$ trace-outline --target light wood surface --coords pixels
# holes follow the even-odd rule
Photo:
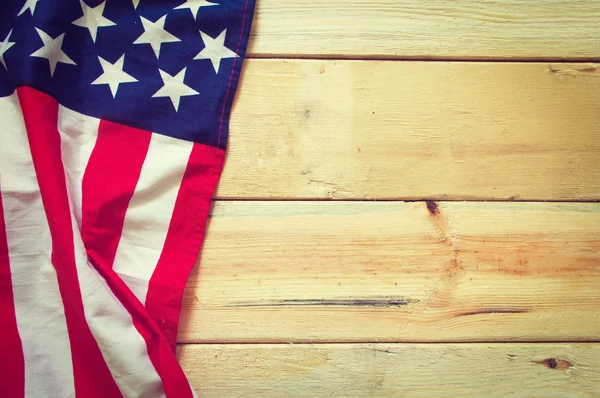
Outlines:
[[[228,159],[216,197],[232,199],[383,199],[588,200],[600,199],[600,173],[596,170],[600,153],[600,67],[595,64],[403,62],[297,60],[248,60],[232,118]]]
[[[528,397],[597,397],[600,383],[600,344],[366,344],[278,345],[217,345],[187,345],[180,348],[179,356],[194,386],[202,397],[308,397]]]
[[[600,204],[586,203],[360,202],[233,202],[215,203],[200,264],[193,272],[186,291],[179,338],[181,342],[345,342],[410,341],[415,342],[456,341],[597,341],[600,335]]]
[[[233,110],[227,160],[199,263],[193,271],[184,298],[179,338],[179,357],[200,397],[591,397],[600,395],[600,203],[600,111],[600,1],[594,0],[326,0],[259,0],[242,78]]]
[[[273,57],[356,57],[476,59],[524,59],[600,58],[600,2],[593,0],[542,0],[532,1],[510,0],[402,0],[326,0],[259,0],[249,52],[250,56]]]

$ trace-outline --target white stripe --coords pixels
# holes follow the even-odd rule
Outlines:
[[[153,134],[150,144],[134,194],[127,210],[122,234],[116,254],[113,268],[142,302],[145,303],[149,281],[156,267],[162,251],[169,227],[176,200],[189,157],[193,146],[192,142],[180,140],[157,134]]]
[[[18,330],[22,341],[25,364],[25,397],[74,397],[74,380],[70,346],[63,304],[58,285],[56,272],[51,260],[52,240],[31,155],[29,144],[16,93],[8,97],[0,98],[0,114],[3,118],[3,124],[0,128],[0,188],[5,211],[6,228]]]
[[[132,317],[112,292],[105,281],[89,263],[80,231],[75,221],[81,226],[82,200],[82,179],[96,140],[98,132],[99,120],[61,107],[59,115],[59,129],[61,136],[61,149],[71,204],[75,250],[75,254],[86,319],[112,375],[124,396],[157,397],[165,397],[162,382],[149,358],[145,341],[134,326]]]
[[[58,124],[58,128],[61,138],[61,146],[62,156],[67,182],[74,207],[77,209],[82,209],[82,183],[84,172],[96,142],[98,134],[100,119],[86,116],[59,105]],[[79,228],[81,231],[81,211],[76,215]]]

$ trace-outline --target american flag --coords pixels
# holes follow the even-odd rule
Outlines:
[[[223,166],[229,116],[247,44],[254,6],[254,0],[4,0],[0,1],[0,285],[0,397],[189,397],[195,395],[174,353],[184,284],[200,250],[212,196]]]

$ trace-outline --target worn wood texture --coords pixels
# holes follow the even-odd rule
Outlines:
[[[431,342],[440,341],[597,341],[600,336],[600,203],[545,203],[399,202],[234,202],[215,203],[199,267],[193,272],[185,294],[179,340],[183,342],[355,342],[396,341]]]
[[[533,201],[594,201],[600,199],[600,65],[600,0],[431,0],[327,0],[259,0],[244,72],[232,118],[228,159],[217,195],[219,199],[354,200],[350,202],[216,202],[201,260],[186,289],[179,339],[183,343],[178,350],[182,364],[201,397],[318,397],[322,396],[499,397],[534,397],[597,396],[600,379],[600,203],[529,203]],[[478,200],[514,202],[360,202],[364,200]],[[544,61],[539,63],[463,62],[470,61]],[[276,344],[320,341],[326,344]]]
[[[595,200],[600,198],[600,174],[596,169],[600,156],[600,68],[595,64],[485,63],[271,60],[248,60],[231,122],[231,137],[227,161],[217,198],[288,199],[392,199]]]
[[[597,397],[600,383],[600,344],[361,344],[283,345],[218,345],[187,345],[179,348],[180,360],[192,383],[202,397],[350,397],[542,397]]]
[[[409,0],[329,0],[325,2],[318,0],[260,0],[257,5],[257,12],[249,52],[250,56],[271,57],[320,57],[337,58],[342,57],[478,59],[562,59],[600,58],[600,2],[593,0],[548,0],[532,1],[510,0],[435,0],[431,1]]]

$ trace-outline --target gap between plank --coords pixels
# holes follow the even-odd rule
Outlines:
[[[570,340],[512,341],[496,341],[492,340],[474,341],[361,341],[347,340],[325,341],[286,342],[258,341],[245,341],[237,342],[233,341],[221,342],[177,342],[177,346],[190,345],[339,345],[362,344],[376,344],[387,345],[391,344],[414,345],[429,345],[450,344],[457,345],[498,344],[504,344],[508,345],[513,344],[600,344],[600,340]]]
[[[461,57],[457,58],[441,57],[420,57],[400,56],[394,57],[390,56],[386,57],[382,56],[346,56],[334,55],[330,56],[324,55],[301,55],[289,56],[273,54],[254,54],[246,57],[246,59],[267,60],[284,60],[288,61],[301,60],[317,60],[340,61],[388,61],[411,62],[442,62],[447,63],[449,62],[474,63],[562,63],[566,64],[571,63],[596,63],[600,62],[600,57],[569,58],[553,57],[527,58],[497,58],[475,57]]]
[[[485,199],[437,198],[413,198],[383,199],[363,199],[365,198],[356,199],[346,198],[342,199],[320,198],[226,198],[215,197],[212,201],[229,202],[246,202],[244,201],[253,202],[331,202],[335,203],[350,202],[402,202],[407,203],[436,201],[437,202],[461,202],[484,203],[488,202],[499,203],[551,203],[598,203],[600,199],[586,199],[576,200],[570,199],[560,200],[531,200]]]

